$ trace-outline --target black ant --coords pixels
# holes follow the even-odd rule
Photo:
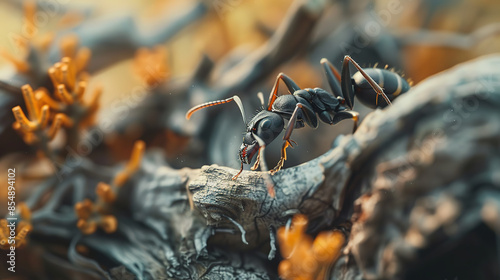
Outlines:
[[[286,159],[286,148],[292,145],[290,137],[294,128],[302,128],[306,124],[314,128],[318,127],[318,116],[321,121],[333,125],[345,119],[352,119],[354,123],[353,132],[357,129],[359,113],[353,111],[354,94],[366,106],[373,108],[391,105],[391,101],[399,95],[409,90],[409,84],[397,74],[389,70],[374,68],[363,69],[349,56],[345,56],[343,61],[341,75],[337,70],[327,59],[323,58],[321,62],[333,95],[320,88],[309,89],[311,88],[302,89],[287,75],[280,73],[277,77],[270,95],[267,108],[257,113],[247,125],[246,133],[239,151],[239,158],[241,162],[241,170],[231,179],[235,180],[241,173],[243,169],[243,164],[250,164],[255,154],[259,151],[256,161],[251,169],[254,170],[258,168],[265,146],[269,144],[281,133],[285,126],[284,119],[289,120],[285,133],[281,150],[281,158],[276,167],[271,170],[272,175],[281,169]],[[237,95],[227,99],[204,103],[194,107],[187,112],[186,116],[188,120],[194,112],[204,108],[234,101],[237,103],[245,121],[243,106]],[[280,79],[284,82],[288,89],[290,95],[277,96]],[[359,70],[351,77],[349,67],[349,61]],[[378,99],[381,95],[387,104],[379,104]],[[262,161],[262,170],[268,171],[264,161]],[[269,190],[271,195],[275,194],[271,186]]]

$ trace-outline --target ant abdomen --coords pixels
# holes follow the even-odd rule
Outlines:
[[[378,84],[383,88],[385,93],[392,102],[397,96],[406,92],[411,88],[408,82],[395,72],[386,69],[372,68],[367,68],[363,70]],[[352,76],[352,82],[354,89],[355,95],[361,103],[370,108],[384,107],[389,104],[380,98],[377,103],[377,95],[371,86],[359,71]]]

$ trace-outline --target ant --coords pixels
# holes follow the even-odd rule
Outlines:
[[[312,88],[301,89],[293,80],[283,73],[278,74],[270,95],[267,107],[255,115],[248,124],[239,153],[239,157],[241,164],[241,170],[231,179],[235,180],[241,173],[243,169],[243,164],[250,164],[255,154],[259,151],[256,161],[251,170],[257,169],[260,164],[263,171],[268,171],[264,161],[260,163],[266,145],[270,144],[282,131],[285,127],[284,119],[288,120],[281,150],[281,157],[276,167],[270,171],[272,175],[281,169],[286,159],[286,147],[293,147],[292,142],[296,144],[290,137],[294,128],[303,128],[306,124],[314,128],[318,127],[318,118],[325,123],[332,125],[349,118],[354,121],[353,134],[356,130],[358,125],[358,113],[353,110],[354,94],[364,104],[371,108],[384,107],[391,104],[391,100],[410,89],[410,85],[396,73],[385,69],[371,68],[363,69],[349,56],[345,56],[343,61],[341,75],[337,70],[327,59],[323,58],[321,62],[333,95],[320,88]],[[204,103],[190,109],[185,116],[188,120],[194,112],[204,108],[235,101],[240,109],[244,122],[245,116],[241,100],[237,95],[227,99]],[[279,80],[282,80],[288,89],[290,95],[283,95],[278,97]],[[349,61],[359,70],[351,77],[349,67]],[[379,104],[379,95],[383,98],[386,104]],[[270,195],[274,196],[272,185],[268,188]]]

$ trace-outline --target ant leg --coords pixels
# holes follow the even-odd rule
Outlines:
[[[241,167],[238,173],[232,177],[232,180],[236,180],[242,172],[244,167],[243,164],[243,162],[241,162]]]
[[[278,89],[280,80],[284,80],[283,81],[287,87],[291,95],[292,94],[296,91],[301,89],[300,88],[291,78],[290,78],[285,74],[284,73],[280,73],[277,77],[272,90],[269,98],[267,110],[270,111],[272,110],[272,106],[275,101],[277,97]]]
[[[236,95],[232,97],[224,100],[220,100],[208,102],[198,105],[190,109],[186,114],[186,119],[189,120],[193,113],[204,108],[205,108],[222,104],[227,103],[233,101],[237,104],[240,110],[241,116],[242,114],[243,121],[246,125],[245,113],[244,110],[243,105],[240,98]]]
[[[264,152],[266,144],[265,143],[261,138],[254,134],[253,133],[254,140],[255,138],[258,142],[260,147],[259,150],[255,164],[252,166],[251,170],[255,170],[258,168],[259,164],[261,165],[261,169],[264,173],[264,180],[265,180],[268,192],[273,199],[275,196],[274,184],[270,175],[267,173],[268,171],[267,165],[264,159],[261,163],[259,158],[264,158]],[[236,175],[232,177],[232,180],[236,180],[238,176],[242,173],[243,169],[243,163],[241,163],[241,167],[240,171]]]
[[[359,113],[354,111],[342,111],[335,114],[332,120],[332,125],[336,124],[341,121],[347,119],[351,119],[354,121],[353,132],[353,133],[357,130],[359,118]]]
[[[275,196],[274,184],[271,177],[268,172],[268,168],[264,158],[264,152],[266,145],[264,141],[259,137],[256,134],[252,133],[252,135],[256,140],[259,144],[260,148],[259,149],[259,153],[257,159],[257,161],[252,168],[254,171],[253,167],[256,167],[261,158],[263,159],[261,163],[261,171],[262,169],[264,176],[263,174],[264,179],[266,182],[267,189],[269,194],[273,199]]]
[[[261,146],[259,149],[259,154],[258,152],[256,160],[254,164],[250,169],[253,171],[257,169],[259,167],[260,163],[260,151],[262,148]]]
[[[340,85],[341,77],[337,69],[325,58],[323,58],[320,63],[322,64],[327,79],[331,90],[332,90],[332,92],[335,97],[340,97],[338,96],[345,98],[343,95]]]
[[[342,69],[342,89],[344,93],[348,93],[350,99],[351,105],[352,110],[352,106],[354,97],[354,93],[352,89],[350,72],[349,71],[348,63],[351,62],[363,76],[367,81],[376,93],[377,93],[376,104],[378,104],[378,97],[381,96],[384,98],[388,105],[392,105],[389,99],[381,87],[349,56],[347,54],[344,58]],[[350,82],[347,84],[345,83]]]
[[[348,62],[349,61],[345,58],[349,56],[346,56],[343,61],[341,72],[341,88],[342,94],[344,97],[347,105],[351,110],[353,109],[354,97],[354,93],[353,89],[352,80],[349,68]]]
[[[282,168],[287,157],[286,156],[286,148],[290,146],[290,147],[294,147],[291,143],[290,137],[295,125],[297,119],[297,115],[300,109],[308,110],[308,108],[304,105],[298,102],[291,117],[288,123],[283,139],[284,141],[281,150],[281,157],[275,168],[271,169],[271,174],[275,174],[277,172]],[[304,113],[303,115],[307,118],[308,114]]]

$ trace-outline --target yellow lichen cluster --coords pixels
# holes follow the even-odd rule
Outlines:
[[[39,98],[53,109],[58,110],[67,114],[76,119],[80,127],[84,127],[93,123],[98,107],[98,101],[102,91],[101,87],[96,88],[88,101],[84,101],[83,97],[87,91],[88,83],[88,74],[83,71],[90,57],[90,52],[83,49],[77,53],[75,61],[68,57],[62,58],[61,62],[56,63],[53,67],[49,68],[48,72],[54,87],[54,95],[57,99],[52,99],[47,93],[47,91],[41,90],[39,94]],[[70,53],[72,50],[65,50]]]
[[[138,169],[144,153],[145,145],[144,141],[136,141],[131,157],[124,170],[123,170],[116,175],[111,185],[103,182],[99,183],[96,188],[97,200],[95,203],[88,199],[78,203],[75,206],[75,211],[78,218],[77,227],[85,234],[93,234],[97,229],[99,227],[107,233],[112,233],[116,231],[118,224],[117,218],[109,213],[109,209],[112,203],[116,200],[119,190],[124,184]]]
[[[82,98],[88,85],[88,75],[84,70],[92,54],[88,48],[78,48],[78,37],[72,33],[62,37],[60,41],[60,49],[63,56],[62,60],[51,67],[48,72],[54,87],[54,93],[50,94],[48,90],[43,87],[33,90],[30,85],[23,85],[22,91],[28,114],[28,118],[19,105],[12,109],[16,120],[13,125],[14,129],[18,130],[27,144],[39,144],[42,151],[46,154],[48,153],[47,143],[53,139],[60,127],[73,128],[77,129],[93,123],[97,107],[97,103],[101,90],[97,88],[89,102],[83,102]],[[12,38],[24,57],[19,59],[0,48],[0,55],[10,61],[20,73],[35,74],[30,72],[30,64],[26,61],[30,48],[43,53],[53,41],[53,35],[48,34],[37,36],[40,32],[39,28],[35,23],[37,11],[37,1],[24,1],[24,13],[23,34]],[[39,40],[35,39],[40,36]]]
[[[89,199],[85,199],[85,200],[76,204],[75,207],[76,214],[78,218],[77,227],[85,234],[91,234],[95,232],[98,227],[102,228],[105,232],[110,233],[116,231],[117,227],[117,221],[115,216],[105,214],[107,209],[103,205],[95,204]]]
[[[48,72],[54,87],[54,92],[53,96],[49,93],[47,89],[42,87],[34,91],[28,84],[22,87],[23,96],[27,108],[29,119],[20,106],[16,106],[12,110],[16,120],[13,125],[14,129],[20,132],[25,142],[30,145],[42,142],[43,145],[52,140],[61,126],[68,128],[76,126],[79,128],[87,126],[94,122],[95,115],[98,108],[98,102],[101,92],[100,88],[96,89],[88,102],[84,102],[83,98],[88,84],[86,75],[83,71],[88,60],[88,55],[82,54],[74,61],[68,57],[64,57],[61,61],[55,64],[50,68]],[[84,78],[79,80],[79,76]],[[42,149],[46,153],[49,151]]]
[[[332,266],[340,255],[342,247],[346,241],[343,233],[339,231],[326,231],[319,233],[315,239],[305,233],[308,222],[307,218],[303,215],[297,215],[293,218],[291,227],[287,230],[284,226],[278,230],[277,235],[280,246],[281,253],[284,259],[279,265],[278,271],[281,278],[288,280],[308,280],[325,279],[331,266]]]
[[[20,220],[15,226],[15,238],[11,232],[14,228],[9,225],[12,221],[5,219],[0,219],[0,249],[8,250],[12,246],[18,248],[25,246],[27,243],[27,237],[28,233],[32,230],[31,219],[31,212],[27,205],[23,203],[19,203],[17,207],[19,212],[19,218]]]
[[[139,77],[147,86],[152,87],[156,86],[161,83],[165,81],[168,77],[169,73],[169,69],[167,63],[168,54],[165,48],[161,46],[157,46],[151,49],[146,48],[142,48],[138,49],[135,55],[134,60],[134,69],[136,73]]]
[[[49,141],[53,139],[56,133],[62,125],[67,126],[67,127],[72,125],[73,121],[64,114],[60,113],[55,114],[52,118],[52,123],[47,131],[50,115],[50,105],[45,104],[35,97],[36,95],[30,85],[26,85],[22,87],[23,96],[28,112],[29,119],[23,111],[20,106],[17,106],[12,109],[16,122],[14,122],[13,127],[22,134],[24,141],[29,145],[45,140]]]

